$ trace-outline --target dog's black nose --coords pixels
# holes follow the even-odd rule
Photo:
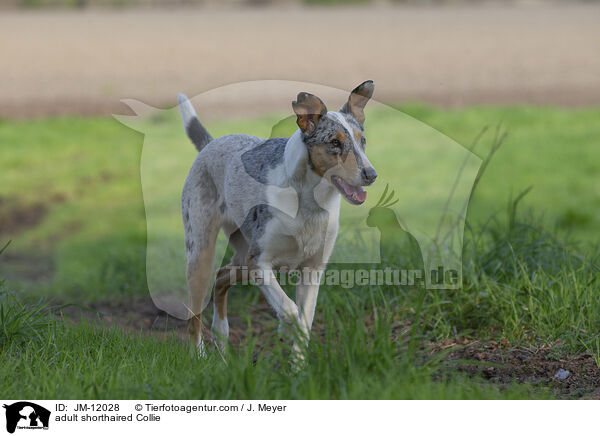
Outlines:
[[[369,167],[367,168],[363,168],[362,171],[362,177],[364,182],[369,185],[373,183],[377,177],[377,173],[373,167]]]

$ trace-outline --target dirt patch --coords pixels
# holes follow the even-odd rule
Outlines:
[[[82,222],[75,221],[71,221],[64,224],[61,229],[56,232],[52,234],[48,237],[46,242],[51,245],[53,245],[69,236],[74,234],[78,232],[83,226]]]
[[[527,348],[510,347],[507,343],[489,341],[484,343],[477,341],[458,340],[436,345],[433,350],[438,351],[455,347],[465,347],[451,352],[447,357],[450,365],[471,376],[476,375],[499,385],[507,385],[511,383],[525,383],[535,386],[542,386],[549,387],[558,398],[577,399],[600,399],[600,369],[591,354],[563,355],[556,352],[556,347],[551,345]]]
[[[70,306],[60,310],[59,316],[63,316],[74,321],[83,320],[94,323],[99,323],[109,326],[118,326],[130,332],[135,332],[150,336],[163,337],[174,334],[183,340],[187,339],[187,321],[172,317],[167,313],[157,308],[149,297],[146,297],[119,303],[104,302],[100,303],[93,303],[87,306]],[[264,301],[250,308],[251,325],[249,326],[243,318],[234,314],[228,316],[230,327],[230,342],[233,347],[243,344],[248,335],[258,336],[266,341],[268,335],[273,335],[277,325],[277,321],[270,306]],[[210,326],[211,310],[206,310],[203,317],[205,326]],[[210,333],[205,331],[205,341],[210,342]]]
[[[117,303],[105,302],[86,305],[73,305],[59,310],[58,315],[77,322],[81,320],[111,326],[117,326],[130,331],[135,331],[153,335],[161,335],[174,332],[183,333],[186,326],[185,321],[172,317],[155,306],[149,297]]]
[[[27,204],[21,204],[17,199],[10,197],[0,197],[0,235],[13,234],[17,233],[29,228],[37,226],[41,222],[48,212],[47,206],[40,202],[35,202]]]
[[[9,249],[0,255],[0,277],[8,279],[20,280],[25,280],[31,283],[46,283],[50,281],[54,275],[55,269],[54,259],[51,255],[45,254],[22,253],[14,252]]]

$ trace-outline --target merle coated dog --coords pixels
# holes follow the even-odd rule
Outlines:
[[[212,330],[219,346],[223,346],[229,335],[227,316],[227,292],[232,285],[241,280],[243,270],[251,270],[251,282],[258,285],[279,318],[282,326],[295,324],[301,333],[293,348],[298,356],[303,356],[302,345],[307,345],[314,315],[320,280],[301,280],[296,289],[296,303],[288,297],[276,279],[275,272],[283,268],[321,273],[326,266],[336,240],[341,197],[355,206],[365,202],[367,192],[362,188],[373,183],[378,175],[365,154],[364,109],[374,90],[374,82],[366,81],[352,91],[346,103],[337,111],[328,111],[325,105],[317,96],[302,91],[291,105],[297,117],[298,130],[289,138],[274,138],[266,140],[252,136],[235,134],[213,139],[200,122],[189,99],[180,93],[178,101],[185,131],[199,152],[188,175],[182,194],[182,210],[187,258],[187,280],[191,299],[189,308],[193,313],[189,323],[191,336],[201,356],[205,353],[200,315],[206,304],[213,267],[216,240],[220,229],[224,231],[234,252],[231,263],[216,271]]]

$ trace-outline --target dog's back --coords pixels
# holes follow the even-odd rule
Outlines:
[[[217,208],[226,226],[241,226],[245,218],[245,214],[253,207],[266,201],[265,192],[267,181],[261,177],[253,178],[253,164],[247,164],[246,153],[252,153],[264,144],[265,140],[257,137],[246,135],[228,135],[213,140],[204,146],[196,158],[184,186],[182,199],[197,196],[199,186],[204,192],[203,203],[207,207],[214,202],[213,208]],[[281,147],[285,146],[284,142]]]

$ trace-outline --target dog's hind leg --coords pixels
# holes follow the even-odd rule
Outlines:
[[[242,276],[241,266],[242,266],[248,249],[246,241],[238,229],[230,235],[229,242],[230,246],[234,249],[234,254],[229,265],[223,267],[218,270],[215,282],[214,298],[213,302],[214,306],[212,326],[211,329],[215,337],[216,344],[224,351],[224,347],[229,335],[229,327],[227,317],[227,297],[228,291],[232,285],[241,280]]]
[[[229,288],[241,279],[242,272],[239,266],[231,264],[218,269],[215,282],[213,319],[211,328],[217,345],[223,353],[225,350],[225,345],[229,336],[229,326],[227,318],[227,296]]]
[[[188,323],[189,331],[192,341],[196,346],[200,355],[205,355],[205,350],[203,336],[203,325],[201,317],[204,306],[204,302],[208,292],[210,283],[210,279],[213,267],[214,241],[211,241],[211,243],[188,260],[186,273],[188,286],[190,294],[190,304],[193,314]]]
[[[203,328],[201,316],[209,289],[213,266],[216,240],[220,227],[220,218],[217,212],[211,206],[213,193],[203,190],[188,196],[185,190],[182,199],[182,208],[187,256],[187,263],[186,274],[190,298],[190,308],[192,315],[188,323],[189,331],[193,342],[196,346],[200,355],[205,355],[205,349],[202,332]]]

